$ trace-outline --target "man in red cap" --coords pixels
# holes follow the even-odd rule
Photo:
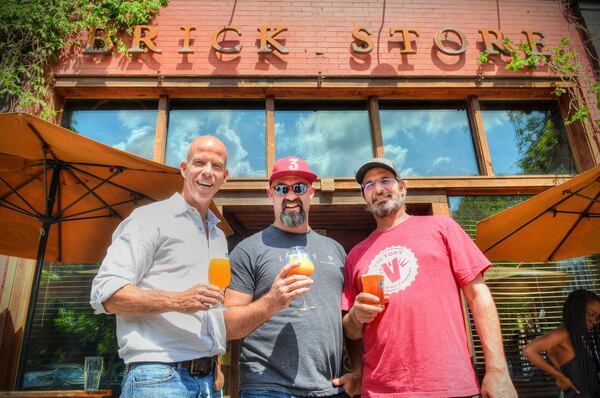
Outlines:
[[[273,204],[274,223],[266,229],[243,240],[231,253],[232,279],[225,295],[225,305],[230,309],[224,313],[228,340],[243,339],[240,360],[240,389],[242,398],[256,398],[263,397],[290,398],[299,396],[346,397],[343,387],[332,384],[342,375],[342,356],[343,338],[341,312],[341,297],[343,286],[344,249],[336,242],[311,230],[308,219],[310,203],[315,191],[312,185],[317,176],[303,159],[296,157],[286,157],[276,161],[271,173],[267,195]],[[289,273],[299,264],[286,261],[286,254],[290,248],[301,246],[312,257],[315,272],[310,276]],[[342,380],[349,389],[357,379],[346,376]],[[309,310],[299,311],[304,299]]]

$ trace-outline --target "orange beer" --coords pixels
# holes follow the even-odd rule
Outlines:
[[[361,276],[362,286],[362,291],[373,295],[379,297],[379,303],[371,302],[377,306],[383,308],[385,307],[384,296],[384,275],[378,274],[367,274]]]
[[[230,262],[228,258],[211,258],[209,263],[209,267],[208,274],[209,283],[217,286],[221,289],[225,289],[230,283],[231,277],[231,273]]]
[[[311,276],[314,271],[314,263],[310,259],[305,256],[300,256],[296,257],[292,255],[289,259],[289,263],[300,263],[298,266],[293,268],[289,271],[288,276],[296,275],[300,275]]]

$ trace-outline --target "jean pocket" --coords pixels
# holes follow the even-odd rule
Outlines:
[[[248,390],[246,391],[241,391],[240,398],[285,398],[290,396],[285,393],[275,391],[259,390]]]
[[[137,386],[158,384],[168,382],[176,378],[177,374],[175,370],[170,366],[157,364],[155,365],[138,366],[130,371],[133,386]]]

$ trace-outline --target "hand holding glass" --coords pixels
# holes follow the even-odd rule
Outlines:
[[[374,302],[371,304],[379,307],[383,309],[385,307],[384,294],[384,275],[376,274],[367,274],[361,276],[362,286],[362,291],[378,297],[380,302],[376,303]]]
[[[217,286],[221,289],[225,289],[230,283],[231,279],[231,273],[230,262],[228,258],[211,258],[209,263],[209,267],[208,274],[209,283]],[[226,312],[227,308],[222,305],[223,304],[219,302],[212,307],[219,308]]]
[[[293,268],[289,271],[288,276],[297,275],[304,275],[308,277],[312,275],[314,271],[314,264],[312,259],[308,252],[304,248],[300,246],[297,246],[290,248],[286,254],[286,264],[295,263],[299,263],[299,265]],[[302,297],[303,305],[296,310],[299,311],[306,311],[311,310],[315,308],[314,306],[308,306],[305,299],[304,294]]]

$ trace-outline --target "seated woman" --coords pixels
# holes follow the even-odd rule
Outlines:
[[[555,378],[557,386],[564,391],[564,397],[593,398],[600,397],[600,383],[597,376],[598,365],[592,355],[595,348],[590,346],[590,330],[598,323],[600,316],[600,297],[593,292],[581,289],[574,291],[569,295],[563,306],[563,326],[557,328],[527,344],[523,350],[525,355],[531,363]],[[548,363],[540,353],[547,352],[555,366]]]

